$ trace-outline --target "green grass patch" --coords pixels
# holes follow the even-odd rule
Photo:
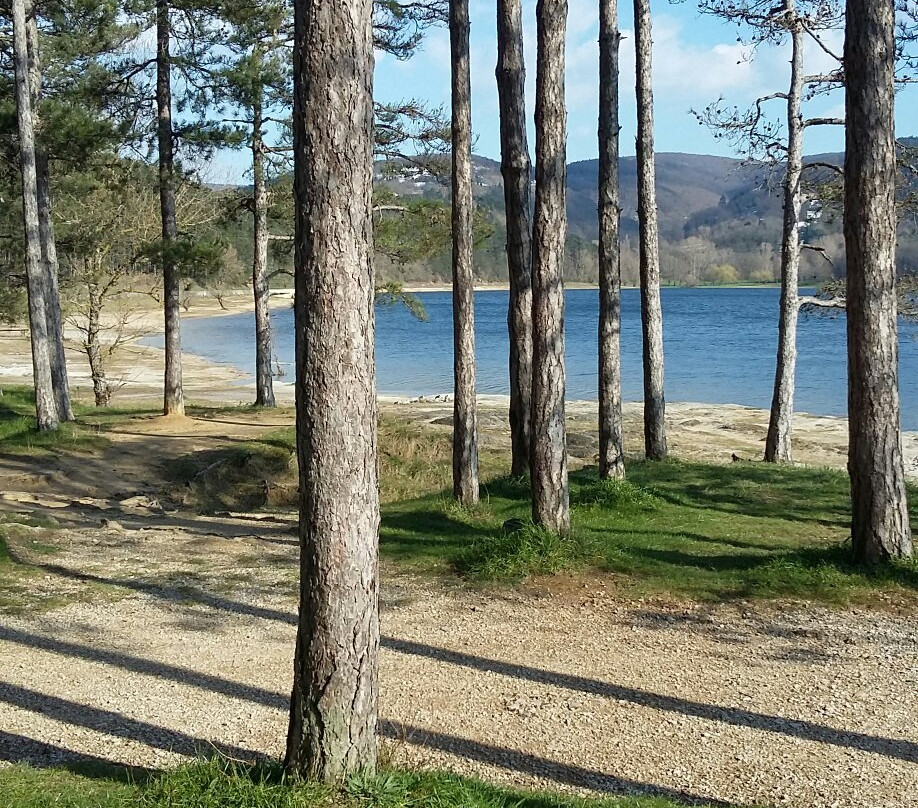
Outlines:
[[[524,523],[521,528],[491,534],[475,540],[468,549],[460,554],[456,561],[456,567],[462,573],[474,579],[486,581],[518,581],[530,575],[547,575],[582,567],[597,558],[598,549],[589,538],[576,534],[561,536],[530,523]]]
[[[564,796],[550,792],[529,792],[495,786],[449,773],[387,769],[375,776],[355,776],[339,787],[288,780],[276,762],[253,766],[221,760],[205,760],[160,773],[132,773],[124,769],[75,766],[70,769],[36,769],[20,765],[0,769],[0,788],[5,808],[45,808],[52,805],[61,808],[676,808],[690,803],[663,798],[630,796],[593,799]]]
[[[80,416],[85,408],[74,406],[78,421],[62,423],[56,430],[38,432],[36,425],[34,389],[26,387],[4,387],[0,399],[0,453],[18,456],[41,455],[65,450],[74,451],[90,451],[104,446],[108,443],[97,426],[80,422]]]
[[[390,503],[383,507],[381,546],[382,554],[401,562],[438,569],[451,568],[472,579],[506,582],[570,569],[609,576],[629,596],[653,595],[709,601],[760,598],[794,598],[839,604],[875,602],[877,592],[901,599],[918,600],[918,563],[908,562],[865,569],[850,563],[847,542],[850,511],[847,476],[841,472],[757,463],[719,465],[674,461],[630,464],[627,481],[598,481],[592,468],[571,475],[572,529],[568,538],[551,537],[530,526],[510,533],[501,529],[506,520],[530,521],[530,506],[526,481],[499,477],[482,485],[482,518],[472,521],[444,508],[442,492]],[[910,490],[914,519],[917,515],[918,491]]]

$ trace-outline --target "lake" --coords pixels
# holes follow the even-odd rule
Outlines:
[[[663,288],[666,400],[708,403],[729,403],[765,408],[770,407],[775,359],[779,294],[778,288]],[[402,307],[377,309],[377,364],[379,393],[401,395],[430,395],[452,391],[452,341],[451,294],[447,292],[418,293],[430,319],[419,323]],[[846,413],[846,368],[845,319],[840,313],[803,315],[799,325],[796,410],[815,414],[842,415]],[[598,292],[593,289],[573,289],[566,292],[567,397],[571,400],[597,398],[597,364]],[[252,313],[211,318],[187,318],[183,323],[184,351],[254,373],[254,322]],[[507,394],[507,291],[481,291],[475,295],[479,393]],[[623,397],[628,402],[642,399],[640,305],[638,290],[624,290],[622,311]],[[918,429],[918,345],[910,326],[901,328],[900,373],[903,429]],[[278,358],[292,381],[294,349],[293,309],[277,309],[273,313]],[[147,341],[161,347],[162,337]]]

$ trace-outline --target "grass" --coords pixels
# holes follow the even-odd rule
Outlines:
[[[21,765],[0,769],[0,790],[5,808],[163,808],[675,808],[686,803],[655,797],[614,797],[595,799],[568,797],[545,792],[535,793],[503,788],[448,773],[388,769],[375,776],[355,776],[339,787],[286,780],[278,764],[266,763],[253,766],[218,759],[204,760],[160,773],[134,772],[116,767],[78,766],[68,769],[36,769]]]
[[[149,414],[149,409],[123,408],[96,408],[74,403],[73,407],[76,421],[62,423],[57,430],[39,432],[36,427],[34,390],[28,386],[3,387],[0,391],[0,454],[19,456],[41,456],[64,450],[80,452],[90,452],[104,447],[109,443],[101,431],[105,426],[135,414]]]
[[[655,596],[706,601],[763,598],[796,598],[840,605],[875,601],[878,594],[890,599],[918,601],[918,563],[901,563],[865,570],[850,563],[847,542],[850,513],[848,481],[844,472],[758,463],[713,464],[679,461],[629,463],[627,481],[598,481],[595,469],[584,469],[571,475],[572,531],[561,539],[531,525],[528,481],[499,476],[507,458],[483,446],[481,453],[482,502],[474,507],[459,506],[451,497],[451,447],[448,429],[384,416],[379,432],[382,515],[380,542],[382,556],[412,570],[457,574],[470,581],[515,584],[530,576],[569,572],[601,575],[626,596]],[[295,504],[294,431],[287,428],[217,454],[201,453],[180,473],[189,480],[209,463],[222,462],[222,479],[212,483],[220,504],[235,496],[237,507],[249,506],[261,493],[261,479],[273,477],[272,487],[290,494],[269,504],[281,507]],[[918,517],[918,490],[910,489],[913,517]],[[255,478],[259,494],[246,495]]]
[[[707,601],[761,598],[796,598],[835,604],[866,603],[880,594],[887,598],[918,600],[918,563],[887,564],[868,571],[850,563],[847,543],[849,512],[847,477],[841,472],[753,463],[717,465],[670,460],[662,463],[638,462],[629,465],[627,482],[597,480],[595,469],[582,470],[571,475],[572,531],[566,538],[553,537],[531,525],[526,481],[496,478],[482,486],[483,503],[477,510],[477,519],[456,518],[440,492],[390,504],[383,509],[381,547],[383,555],[410,564],[452,568],[470,579],[512,583],[530,576],[573,570],[602,575],[629,596],[659,596]],[[913,520],[918,514],[918,491],[911,490]],[[522,529],[507,531],[501,527],[509,520]]]

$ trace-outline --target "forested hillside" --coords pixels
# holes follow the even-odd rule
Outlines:
[[[662,245],[662,271],[665,282],[683,285],[704,283],[771,282],[779,277],[781,224],[780,169],[745,163],[739,159],[678,153],[657,153],[657,185]],[[597,205],[597,159],[568,165],[568,280],[595,282],[597,273],[595,240],[598,236]],[[845,262],[840,218],[831,201],[835,190],[813,188],[804,207],[806,243],[819,249],[804,251],[803,280],[810,283],[844,275]],[[503,194],[499,163],[483,157],[475,157],[475,192],[479,205],[493,222],[493,234],[479,243],[476,255],[476,273],[483,280],[500,280],[504,275],[502,206]],[[637,284],[637,174],[635,157],[620,159],[622,202],[622,268],[625,283]],[[446,200],[448,187],[431,174],[416,168],[404,176],[382,182],[399,196]],[[918,226],[915,211],[906,210],[901,220],[898,262],[901,273],[918,272]],[[448,280],[450,268],[446,249],[431,261],[385,268],[403,280]],[[812,160],[841,166],[842,154],[815,154]],[[901,141],[910,145],[914,138]]]

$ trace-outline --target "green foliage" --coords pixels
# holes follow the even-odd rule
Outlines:
[[[426,310],[421,300],[414,295],[404,290],[402,284],[395,282],[389,282],[375,290],[375,302],[377,306],[390,307],[401,304],[405,306],[415,319],[422,321],[428,321],[428,316]]]
[[[727,264],[711,266],[705,273],[704,277],[710,283],[717,285],[727,285],[739,282],[739,274],[735,267]]]

